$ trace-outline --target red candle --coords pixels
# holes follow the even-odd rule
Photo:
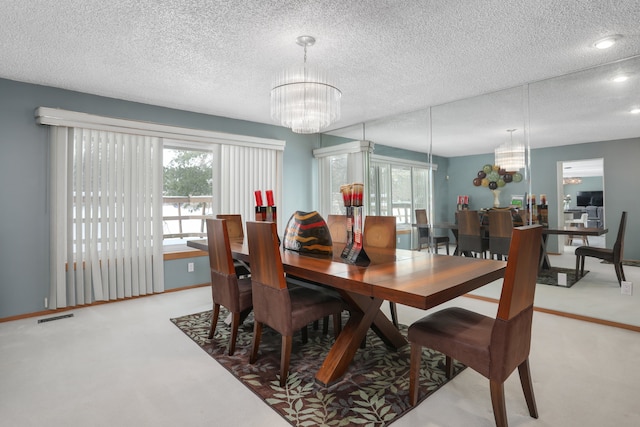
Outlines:
[[[263,204],[261,191],[259,190],[257,190],[254,192],[255,196],[255,200],[256,206],[262,206]]]
[[[267,204],[269,206],[274,206],[274,203],[273,194],[272,190],[266,190],[266,194]]]

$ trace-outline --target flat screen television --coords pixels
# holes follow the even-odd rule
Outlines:
[[[603,206],[603,191],[581,191],[577,192],[576,197],[576,202],[577,206],[583,207],[590,206]]]

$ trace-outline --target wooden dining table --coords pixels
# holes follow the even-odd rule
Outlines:
[[[349,319],[329,351],[315,378],[321,384],[330,386],[344,374],[370,328],[374,330],[388,346],[397,349],[407,344],[405,338],[379,308],[385,300],[425,310],[451,300],[503,277],[507,262],[448,256],[400,249],[392,250],[366,248],[370,263],[359,265],[345,262],[340,256],[344,245],[338,244],[333,247],[333,256],[317,256],[281,249],[282,261],[286,275],[335,289],[349,306],[350,315]],[[245,241],[231,241],[231,249],[234,257],[248,262],[248,247]],[[207,251],[206,240],[188,241],[188,246]]]
[[[539,270],[551,270],[551,264],[548,257],[547,245],[549,235],[583,236],[600,236],[607,233],[609,229],[603,228],[592,228],[569,226],[562,227],[543,227],[541,241],[539,265]],[[446,222],[434,224],[433,228],[451,230],[457,242],[458,225],[456,223]],[[459,253],[457,246],[454,251],[454,255],[458,255]],[[488,226],[484,226],[483,227],[488,228]]]

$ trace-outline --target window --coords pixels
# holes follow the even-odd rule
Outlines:
[[[399,159],[377,156],[372,156],[370,172],[370,215],[394,215],[399,226],[408,228],[415,220],[415,209],[428,209],[429,165],[425,163],[406,161]]]
[[[164,245],[184,244],[186,240],[206,237],[206,218],[213,216],[213,154],[211,150],[198,150],[186,148],[175,147],[165,144],[163,151],[163,193],[162,222],[164,238]]]
[[[273,189],[277,205],[281,201],[283,141],[214,132],[97,116],[75,112],[41,107],[36,110],[36,123],[52,126],[49,130],[51,149],[50,187],[51,223],[50,228],[51,266],[49,303],[52,309],[90,303],[99,300],[118,299],[164,291],[163,248],[164,238],[163,177],[168,191],[179,196],[186,191],[187,202],[174,203],[175,209],[187,209],[187,221],[194,220],[203,227],[202,216],[217,213],[239,213],[246,219],[253,218],[252,194],[254,189]],[[176,234],[168,223],[168,235],[199,234],[179,228]],[[166,169],[163,164],[165,154],[167,158]]]

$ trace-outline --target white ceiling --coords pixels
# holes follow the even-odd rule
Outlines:
[[[507,138],[506,129],[516,127],[502,116],[522,121],[521,86],[640,54],[640,2],[636,0],[594,1],[522,0],[343,1],[209,0],[32,0],[0,2],[0,77],[144,103],[270,124],[269,99],[272,78],[281,68],[302,62],[303,50],[294,42],[297,36],[307,34],[317,38],[316,45],[309,49],[308,60],[330,70],[338,79],[343,95],[341,120],[331,127],[335,134],[360,138],[364,121],[367,138],[381,144],[428,152],[425,107],[466,100],[433,108],[433,154],[452,156],[492,152],[492,143],[477,143],[489,134],[496,146]],[[553,82],[531,88],[531,147],[537,147],[640,136],[640,115],[632,122],[627,113],[617,112],[620,122],[595,123],[594,114],[601,114],[599,102],[586,102],[586,94],[598,93],[598,99],[606,88],[577,82],[575,92],[565,93]],[[624,35],[618,44],[607,50],[594,49],[593,42],[612,33]],[[632,80],[624,94],[640,96],[640,66]],[[625,103],[640,101],[619,96],[615,108],[629,108]],[[500,104],[496,99],[514,97],[507,104]],[[517,89],[479,97],[504,88]],[[570,118],[562,116],[568,110],[575,114]],[[479,130],[491,123],[491,130]]]

